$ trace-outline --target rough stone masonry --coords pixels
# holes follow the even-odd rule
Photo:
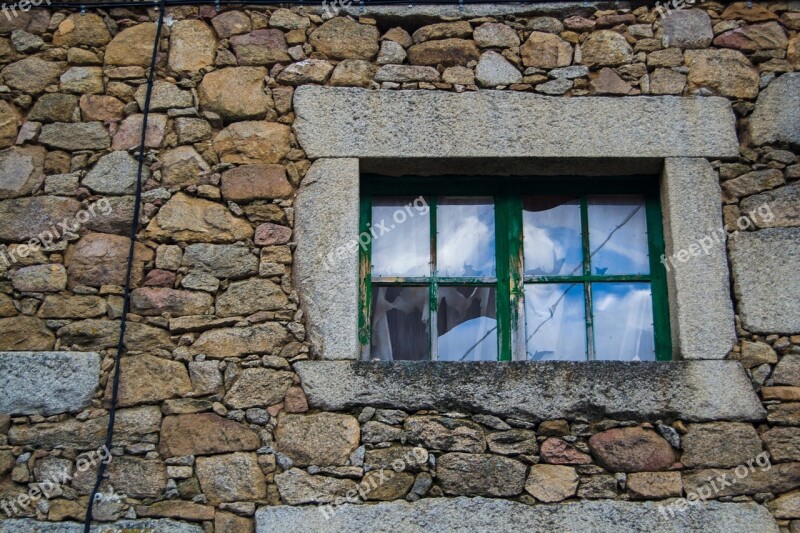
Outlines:
[[[146,143],[142,218],[134,249],[132,306],[125,344],[115,438],[104,495],[94,514],[110,527],[182,532],[293,531],[301,523],[316,531],[453,531],[463,526],[505,531],[561,529],[569,531],[800,531],[800,83],[800,6],[795,2],[705,2],[662,16],[651,6],[605,3],[435,8],[422,6],[325,12],[317,6],[304,8],[184,6],[168,8],[158,52]],[[737,337],[719,382],[697,370],[685,376],[678,365],[650,377],[657,391],[697,390],[697,383],[720,387],[721,408],[655,405],[644,392],[641,412],[609,384],[600,410],[572,394],[571,371],[553,372],[547,388],[570,402],[566,408],[530,407],[524,394],[507,405],[462,396],[457,409],[432,409],[397,386],[371,390],[372,404],[309,387],[333,387],[331,376],[320,373],[307,338],[303,294],[293,273],[295,197],[312,162],[294,130],[293,91],[304,85],[349,87],[381,92],[528,93],[562,99],[664,95],[725,98],[735,114],[739,155],[708,160],[720,183],[719,202],[728,228],[766,202],[774,216],[742,229],[728,244]],[[79,532],[96,471],[79,472],[80,460],[104,442],[127,256],[147,77],[158,15],[152,8],[92,10],[34,9],[0,21],[0,511],[0,531]],[[658,509],[697,492],[722,475],[737,482],[667,519]],[[47,498],[29,496],[47,480],[70,478]],[[82,215],[101,198],[110,202],[109,214]],[[506,386],[534,387],[537,381],[522,372]],[[63,231],[46,246],[35,237],[60,225]],[[749,473],[739,479],[736,469],[750,461]]]

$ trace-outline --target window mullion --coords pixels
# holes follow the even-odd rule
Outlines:
[[[580,202],[581,228],[583,257],[583,275],[587,276],[591,275],[591,252],[589,236],[588,209],[587,195],[580,195]],[[594,349],[593,314],[592,296],[591,283],[587,281],[583,283],[584,293],[585,313],[586,355],[588,360],[594,360],[595,356]]]
[[[668,290],[665,270],[659,259],[664,252],[664,243],[660,204],[657,196],[650,194],[645,197],[646,220],[648,237],[648,247],[651,277],[651,292],[652,298],[656,359],[669,361],[673,358],[668,298]]]
[[[371,267],[371,239],[368,239],[365,245],[359,246],[360,282],[361,303],[359,317],[359,342],[361,347],[363,360],[369,360],[371,347],[371,318],[372,296]],[[372,196],[365,193],[361,198],[360,205],[360,234],[367,233],[371,223],[372,213]]]
[[[438,359],[438,316],[437,255],[437,196],[431,195],[429,200],[430,212],[430,273],[431,279],[429,287],[429,346],[431,360],[434,361]]]

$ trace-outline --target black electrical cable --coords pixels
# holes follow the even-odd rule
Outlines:
[[[124,350],[124,342],[130,298],[132,268],[134,257],[137,231],[139,226],[142,190],[142,180],[146,141],[148,118],[153,87],[161,32],[163,24],[165,0],[160,0],[159,7],[159,12],[147,84],[142,123],[142,129],[139,147],[137,177],[133,217],[130,232],[130,243],[127,261],[122,310],[120,324],[120,330],[115,358],[109,419],[105,441],[105,448],[110,451],[112,446],[121,371],[121,357]],[[105,473],[107,462],[101,461],[98,466],[97,478],[89,500],[84,525],[84,532],[89,533],[93,516],[93,506]]]

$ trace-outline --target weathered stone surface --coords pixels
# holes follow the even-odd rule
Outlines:
[[[218,297],[216,303],[216,314],[221,317],[247,315],[260,311],[275,310],[283,308],[289,301],[279,285],[265,279],[252,279],[232,283],[227,290]]]
[[[269,20],[269,26],[275,28],[283,29],[288,31],[308,28],[311,24],[310,20],[305,16],[295,13],[288,9],[282,8],[273,11]]]
[[[526,468],[524,464],[513,459],[486,454],[447,453],[437,459],[437,477],[442,488],[446,494],[473,496],[510,497],[518,495],[522,492],[526,481]]]
[[[527,67],[550,68],[565,67],[571,64],[573,51],[570,43],[553,34],[539,31],[534,31],[520,49],[523,65]]]
[[[166,468],[162,461],[141,459],[136,457],[124,456],[115,459],[108,464],[109,482],[121,492],[135,498],[151,498],[159,496],[165,491],[167,481]]]
[[[46,151],[42,147],[36,146],[27,146],[23,147],[13,147],[0,151],[0,175],[2,179],[0,183],[0,199],[5,199],[28,195],[40,187],[44,179],[43,170],[44,160]]]
[[[0,350],[26,351],[27,350],[47,350],[52,349],[55,339],[54,335],[49,331],[41,320],[32,317],[22,316],[17,316],[8,318],[0,319]]]
[[[593,93],[598,94],[623,95],[630,93],[633,88],[626,82],[612,69],[604,66],[596,76],[593,76],[590,83]]]
[[[60,76],[60,90],[67,93],[82,94],[82,93],[95,94],[100,94],[104,92],[104,88],[102,68],[90,66],[91,67],[71,67],[65,73]]]
[[[758,93],[759,75],[748,59],[739,51],[722,49],[724,50],[691,50],[686,52],[686,62],[689,68],[688,82],[690,91],[701,89],[706,89],[715,94],[733,98],[754,98]]]
[[[770,10],[767,6],[760,4],[751,4],[747,2],[736,2],[726,7],[721,16],[722,19],[727,20],[741,19],[747,22],[754,22],[770,20],[777,20],[777,15]]]
[[[247,34],[234,36],[230,40],[237,58],[239,65],[270,65],[280,62],[287,62],[292,60],[287,52],[288,48],[284,32],[274,29],[260,29]]]
[[[661,505],[655,502],[638,503],[612,500],[586,501],[556,505],[529,505],[502,499],[468,498],[425,498],[414,503],[402,501],[379,503],[375,505],[360,505],[346,504],[335,507],[336,512],[326,515],[314,506],[299,507],[289,506],[264,506],[256,512],[257,533],[276,531],[299,533],[310,530],[340,533],[361,529],[368,530],[379,524],[388,531],[423,531],[438,533],[456,530],[485,531],[582,531],[589,527],[598,533],[611,533],[621,531],[649,531],[655,533],[665,533],[677,530],[701,530],[719,533],[730,531],[762,531],[766,533],[778,533],[778,526],[764,507],[754,503],[721,503],[712,501],[705,505],[690,505],[687,509],[666,520],[660,511]]]
[[[205,76],[199,87],[198,94],[202,108],[216,113],[228,121],[247,120],[264,118],[272,105],[272,99],[263,92],[266,69],[258,67],[235,67],[213,71]]]
[[[650,85],[649,90],[650,94],[665,94],[678,95],[682,94],[687,82],[687,76],[669,68],[659,68],[650,74]]]
[[[131,308],[134,313],[146,316],[159,316],[163,313],[168,313],[172,316],[200,315],[208,313],[213,302],[213,297],[205,293],[194,291],[186,291],[163,287],[144,287],[133,290],[131,294]]]
[[[16,415],[27,415],[38,414],[47,416],[67,412],[77,412],[89,406],[95,390],[98,386],[100,366],[100,359],[98,353],[68,352],[0,352],[0,413]]]
[[[101,17],[95,13],[76,13],[70,15],[60,23],[57,30],[53,35],[53,44],[57,46],[71,47],[76,45],[103,46],[107,44],[111,41],[111,36],[105,23]]]
[[[231,454],[197,458],[196,467],[197,476],[204,494],[208,499],[209,503],[216,506],[223,502],[258,500],[266,497],[266,485],[264,477],[258,465],[256,453],[237,452]]]
[[[168,62],[168,68],[173,71],[191,74],[199,70],[213,65],[215,57],[216,39],[214,32],[203,20],[187,19],[175,22],[171,29],[170,44]]]
[[[698,487],[709,487],[709,479],[716,479],[726,476],[727,480],[735,480],[736,482],[727,486],[721,486],[717,485],[719,490],[714,492],[715,497],[773,492],[777,494],[800,488],[800,462],[773,464],[769,468],[766,463],[753,461],[752,466],[745,465],[748,471],[747,475],[743,477],[736,474],[736,469],[712,469],[688,471],[683,473],[683,482],[686,493],[694,492],[698,494]]]
[[[104,56],[105,65],[118,66],[149,66],[151,59],[156,30],[156,24],[148,22],[136,25],[122,30],[113,38],[106,48]]]
[[[379,448],[365,451],[364,465],[371,470],[392,468],[396,471],[417,471],[421,467],[425,465],[429,456],[428,452],[424,448],[405,446],[394,446],[387,448]]]
[[[782,359],[774,369],[772,377],[774,384],[779,385],[783,385],[800,386],[800,355],[796,354],[789,354],[781,358]]]
[[[75,214],[80,208],[80,204],[77,200],[70,198],[47,196],[40,196],[6,200],[0,202],[0,240],[22,242],[38,235],[45,231],[50,231],[52,234],[53,227],[57,227],[57,223],[66,220],[72,220]]]
[[[408,434],[409,441],[415,444],[420,444],[425,447],[444,451],[459,451],[475,453],[483,452],[487,446],[483,430],[480,425],[467,420],[436,416],[413,416],[406,419],[404,423],[404,428]]]
[[[615,66],[631,62],[633,56],[633,52],[630,46],[622,35],[616,32],[609,30],[600,30],[591,34],[582,45],[582,60],[585,65],[590,66]]]
[[[627,488],[633,499],[656,499],[678,497],[682,496],[682,482],[680,472],[640,472],[638,473],[632,473],[627,476]]]
[[[773,364],[778,362],[777,355],[770,345],[762,342],[755,342],[743,341],[740,352],[734,354],[734,357],[739,360],[745,368],[750,369],[765,364]]]
[[[232,215],[230,211],[221,204],[198,198],[194,198],[182,193],[178,193],[171,198],[160,210],[147,226],[146,235],[151,238],[160,239],[173,239],[188,242],[197,242],[204,243],[213,242],[226,243],[251,238],[253,234],[253,230],[249,223]]]
[[[407,58],[407,54],[403,46],[400,44],[391,40],[383,40],[381,43],[380,50],[376,62],[379,65],[394,64],[403,64]],[[334,79],[336,76],[336,72],[334,72]],[[348,84],[338,84],[341,85],[350,85]],[[370,64],[369,62],[365,62],[363,63]]]
[[[126,268],[130,242],[128,237],[98,233],[89,233],[68,248],[64,258],[68,273],[69,286],[86,285],[97,287],[104,285],[124,285]],[[131,283],[133,287],[137,287],[144,278],[144,263],[153,260],[154,252],[149,248],[137,242],[134,246],[134,263],[132,269]]]
[[[562,465],[574,465],[587,464],[591,463],[591,456],[576,449],[575,447],[563,440],[558,438],[548,438],[542,443],[540,453],[542,460],[547,463]]]
[[[783,227],[800,226],[800,182],[795,182],[786,186],[770,191],[743,199],[740,204],[742,213],[754,213],[757,215],[749,217],[757,228]],[[772,216],[763,217],[758,215],[760,207],[764,211],[763,207],[766,203]]]
[[[138,517],[166,517],[197,522],[214,520],[215,511],[213,507],[189,502],[176,500],[177,501],[166,501],[158,502],[148,506],[136,506],[136,512]]]
[[[220,155],[223,162],[239,164],[262,163],[278,163],[290,150],[291,129],[282,123],[245,121],[232,124],[220,132],[214,139],[214,148]]]
[[[360,430],[358,422],[355,417],[336,413],[319,413],[308,415],[290,414],[281,416],[275,432],[276,450],[290,457],[296,466],[333,466],[344,465],[353,451],[359,446]]]
[[[345,86],[368,87],[376,73],[377,69],[372,63],[367,61],[354,59],[349,59],[340,62],[336,67],[330,77],[329,84],[333,86]],[[403,60],[405,57],[405,52],[400,45],[391,41],[384,41],[381,50],[381,54],[388,45],[393,45],[399,48],[402,53]],[[387,61],[381,62],[381,57],[379,55],[378,64],[384,64],[391,61]]]
[[[532,465],[530,473],[525,485],[525,490],[539,501],[546,503],[550,503],[559,502],[576,494],[579,478],[574,468],[566,466],[562,466],[542,464]]]
[[[297,468],[293,468],[275,476],[275,481],[282,500],[289,505],[299,505],[311,503],[332,503],[336,501],[345,501],[348,494],[352,495],[357,493],[358,485],[354,481],[346,479],[338,479],[324,476],[310,475],[304,471]]]
[[[309,38],[309,42],[315,49],[331,59],[359,59],[370,60],[374,59],[379,49],[378,45],[379,31],[375,26],[361,24],[351,19],[344,17],[336,17],[327,21],[312,32]]]
[[[516,67],[514,66],[499,53],[492,51],[487,51],[481,57],[475,71],[476,79],[481,87],[494,87],[500,85],[509,85],[522,82],[522,75]]]
[[[56,123],[44,125],[39,136],[39,142],[50,148],[72,151],[83,150],[99,150],[108,148],[111,142],[108,132],[101,122],[82,122],[80,123]]]
[[[281,402],[287,390],[292,384],[292,373],[264,368],[249,368],[243,370],[229,385],[229,390],[224,399],[225,403],[236,409],[255,407],[266,407]],[[254,351],[259,347],[253,346]]]
[[[307,86],[296,89],[293,102],[297,116],[294,126],[300,144],[310,158],[331,157],[439,157],[529,157],[531,153],[541,157],[629,157],[631,153],[646,157],[737,157],[738,149],[733,114],[727,100],[712,98],[639,97],[627,99],[598,97],[562,99],[512,92],[501,93],[479,92],[457,94],[440,91],[370,91],[353,88],[335,88]],[[645,130],[628,128],[626,121],[629,116],[639,116],[650,125]],[[607,131],[614,131],[621,143],[607,143]],[[680,134],[669,124],[682,124]],[[602,121],[604,128],[595,127]]]
[[[800,491],[796,491],[782,495],[769,503],[768,506],[773,515],[774,516],[779,519],[795,519],[800,518]]]
[[[646,430],[640,427],[612,429],[596,434],[589,439],[589,446],[592,454],[600,465],[611,471],[616,472],[655,471],[665,470],[672,466],[676,460],[675,453],[669,443],[653,431]]]
[[[217,533],[254,533],[254,520],[250,517],[239,516],[232,513],[218,511],[215,513],[214,524],[214,531]]]
[[[166,417],[163,422],[159,446],[159,451],[162,456],[169,457],[196,455],[203,455],[254,450],[258,448],[260,442],[257,434],[245,426],[212,413],[200,413]]]
[[[706,11],[699,9],[674,9],[662,18],[663,42],[665,48],[674,47],[686,49],[693,49],[706,48],[711,42],[714,36],[710,18]]]
[[[722,189],[728,197],[735,198],[747,196],[769,189],[774,188],[785,183],[782,171],[775,169],[765,170],[749,172],[740,176],[726,181],[722,183]]]
[[[413,43],[421,43],[427,41],[436,39],[457,38],[468,38],[472,33],[472,28],[468,21],[457,21],[453,22],[446,22],[433,24],[421,27],[412,34]]]
[[[58,93],[47,93],[38,98],[35,104],[28,114],[27,119],[31,121],[48,122],[69,122],[73,120],[75,111],[78,101],[78,97],[74,95]],[[86,120],[97,120],[86,117]]]
[[[125,151],[114,151],[101,157],[83,179],[82,184],[95,192],[103,194],[131,194],[135,191],[138,169],[138,161]],[[146,182],[150,175],[150,171],[148,165],[143,165],[142,182]]]
[[[487,22],[474,29],[473,38],[478,46],[482,48],[510,48],[519,46],[520,42],[520,38],[512,28],[504,24],[498,23]]]
[[[291,64],[278,75],[278,81],[294,86],[311,83],[324,84],[332,72],[334,67],[327,61],[315,59],[304,59],[306,60]]]
[[[61,340],[62,345],[79,347],[85,349],[98,350],[117,346],[119,334],[119,322],[110,320],[88,319],[68,324],[58,330],[58,336]],[[140,323],[128,323],[125,338],[125,345],[128,350],[140,351],[154,349],[170,349],[174,348],[166,331]]]
[[[433,66],[442,65],[448,67],[459,65],[465,65],[471,61],[479,60],[480,52],[474,41],[463,39],[451,38],[448,39],[429,41],[413,45],[407,50],[409,62],[413,65],[422,65]]]
[[[714,467],[731,468],[744,463],[749,459],[756,457],[762,451],[761,442],[752,424],[716,422],[705,424],[690,424],[688,433],[682,437],[681,444],[683,451],[681,462],[689,468],[702,467]]]
[[[193,101],[191,92],[180,89],[172,83],[160,80],[156,80],[153,85],[152,93],[150,103],[150,112],[166,111],[173,108],[183,108],[192,107]],[[139,86],[134,96],[138,104],[140,109],[144,110],[145,104],[146,92],[147,86],[144,84]]]
[[[0,522],[0,533],[11,533],[19,531],[26,531],[38,533],[80,533],[84,530],[82,524],[71,522],[43,522],[28,518],[7,520]],[[167,519],[139,519],[137,520],[122,520],[111,523],[107,526],[121,530],[144,531],[148,530],[157,531],[168,531],[172,533],[203,533],[203,528],[198,525],[194,525]]]
[[[227,38],[236,35],[249,32],[252,28],[252,24],[249,16],[243,11],[236,10],[222,13],[214,17],[211,21],[213,27],[217,34],[221,38]]]
[[[766,89],[759,95],[756,106],[750,119],[750,129],[754,144],[759,145],[782,142],[796,146],[800,146],[800,73],[788,73],[781,76],[768,85]]]
[[[112,150],[128,150],[139,147],[141,143],[141,133],[143,125],[143,114],[135,114],[127,117],[120,124],[113,138],[112,145]],[[149,148],[159,148],[164,138],[167,122],[167,116],[164,114],[150,114],[148,118],[147,131],[145,137],[145,146]]]
[[[793,266],[800,253],[800,228],[771,228],[752,232],[740,232],[732,237],[729,244],[735,293],[739,303],[739,313],[742,320],[743,327],[749,331],[761,333],[783,333],[792,334],[800,331],[800,315],[796,311],[796,303],[800,297],[800,271]]]
[[[84,120],[91,121],[116,121],[122,119],[124,108],[124,104],[116,98],[111,96],[99,95],[83,95],[80,99],[80,108]],[[65,121],[61,117],[53,121]],[[67,97],[72,95],[63,95]]]
[[[17,137],[18,127],[20,123],[20,118],[18,113],[14,107],[7,102],[3,101],[0,104],[0,148],[5,148],[11,146],[15,143]]]
[[[280,244],[284,244],[290,241],[291,237],[291,228],[270,223],[266,223],[258,226],[255,231],[254,241],[256,245],[264,246],[268,246]]]
[[[293,190],[285,175],[285,170],[282,165],[270,164],[262,164],[258,165],[244,165],[226,171],[222,174],[221,185],[221,193],[225,199],[237,202],[265,199],[284,198],[290,195]]]
[[[773,462],[800,461],[800,428],[786,427],[775,427],[761,434],[761,438]]]
[[[381,471],[372,471],[367,473],[364,477],[362,483],[362,487],[366,484],[368,488],[365,492],[366,499],[372,501],[390,501],[404,498],[414,484],[415,480],[414,475],[403,472],[396,472],[391,469],[385,469]]]
[[[247,277],[256,274],[258,270],[258,258],[250,252],[249,248],[243,246],[206,244],[194,244],[186,247],[182,260],[182,265],[202,273],[211,274],[217,277],[236,279]]]
[[[36,315],[41,318],[92,318],[106,314],[107,306],[105,300],[97,296],[92,296],[74,295],[71,294],[67,295],[50,295],[46,296]]]
[[[208,181],[207,176],[210,172],[210,167],[206,162],[196,151],[192,146],[180,146],[160,153],[160,158],[162,165],[162,183],[166,186],[181,186],[201,184]]]
[[[644,420],[674,418],[689,421],[724,420],[763,420],[764,412],[743,369],[738,361],[694,361],[646,363],[593,362],[571,363],[525,363],[456,365],[432,362],[363,363],[342,361],[307,361],[295,363],[294,368],[300,376],[310,405],[315,408],[341,410],[370,405],[389,405],[407,411],[434,409],[442,411],[481,412],[503,417],[544,420],[571,419],[581,416],[588,401],[599,417],[625,419],[640,418]],[[611,398],[602,391],[624,389],[627,394]],[[568,389],[560,385],[566,380],[572,383]],[[727,383],[724,388],[715,387],[714,383]]]
[[[234,357],[246,354],[271,352],[276,348],[281,346],[286,342],[288,335],[284,327],[277,323],[268,323],[263,325],[248,327],[222,328],[202,333],[191,347],[192,352],[205,354],[210,357],[217,358]]]
[[[785,49],[788,43],[785,31],[778,22],[767,22],[767,23],[752,25],[745,25],[723,33],[714,39],[714,45],[719,47],[732,48],[744,51],[751,52],[758,50],[771,49]]]
[[[184,395],[192,390],[191,383],[185,365],[179,362],[149,355],[122,357],[121,366],[121,375],[125,376],[120,383],[118,405],[123,406],[130,406],[143,403],[149,403]],[[110,390],[111,380],[106,389],[106,399],[110,398]]]
[[[66,69],[67,63],[46,61],[34,56],[26,58],[6,66],[2,71],[2,73],[5,84],[14,89],[33,94],[43,93],[48,86],[57,84],[60,76]]]
[[[398,83],[419,81],[434,82],[439,81],[439,73],[435,68],[424,66],[394,65],[384,65],[379,69],[375,75],[375,81],[380,82],[394,82]]]
[[[15,289],[22,292],[57,292],[66,288],[67,278],[66,271],[62,264],[44,264],[42,265],[34,265],[18,269],[12,275],[12,284]]]

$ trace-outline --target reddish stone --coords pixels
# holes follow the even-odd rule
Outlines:
[[[148,273],[143,283],[143,286],[162,287],[173,287],[175,283],[176,277],[175,273],[169,271],[158,269],[154,269]]]
[[[259,199],[271,199],[288,197],[294,191],[285,176],[285,169],[282,165],[274,164],[255,164],[253,165],[244,165],[227,171],[222,174],[221,191],[224,199],[238,202]]]
[[[788,40],[785,32],[778,22],[768,22],[768,23],[753,25],[746,25],[724,33],[718,36],[713,40],[713,44],[720,47],[731,48],[750,52],[765,49],[785,49],[788,44]]]
[[[655,432],[638,427],[612,429],[596,434],[589,439],[589,444],[592,454],[600,465],[613,472],[626,472],[657,471],[669,469],[676,460],[675,452],[669,443]]]
[[[544,462],[552,464],[572,465],[589,464],[593,461],[589,455],[579,451],[567,442],[557,438],[549,438],[541,444],[540,451],[540,456]]]
[[[590,31],[594,29],[596,24],[593,20],[578,16],[573,16],[564,20],[564,24],[567,29],[573,31],[579,32],[586,31]]]
[[[165,312],[169,313],[173,316],[202,315],[209,311],[214,298],[209,294],[201,292],[180,290],[161,287],[147,287],[133,290],[131,294],[131,309],[138,314],[148,316],[158,316]]]
[[[288,413],[301,413],[309,411],[306,397],[301,387],[294,386],[288,389],[284,401],[284,410]]]
[[[280,404],[276,404],[272,405],[267,408],[267,412],[271,415],[269,416],[277,417],[279,413],[283,410],[284,405],[285,404],[281,403]]]
[[[292,231],[290,228],[270,223],[265,223],[258,226],[255,231],[254,241],[256,245],[263,246],[267,246],[288,243],[291,237]]]
[[[99,233],[89,233],[68,248],[65,257],[65,265],[67,266],[69,286],[86,285],[98,287],[104,285],[124,285],[130,241],[128,237]],[[133,287],[138,287],[144,277],[144,263],[153,260],[154,254],[153,250],[140,243],[136,242],[131,282]]]
[[[598,28],[608,28],[623,24],[636,24],[636,16],[628,12],[628,14],[606,15],[598,18],[596,24]]]

